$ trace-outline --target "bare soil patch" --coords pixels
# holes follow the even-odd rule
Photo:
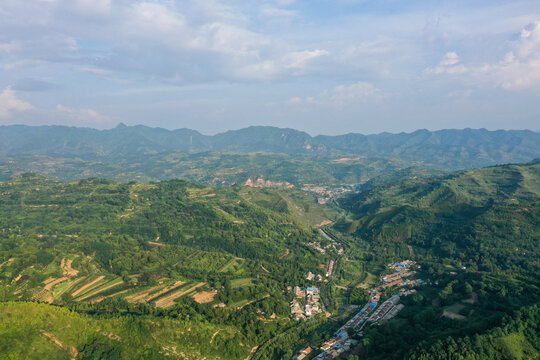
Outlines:
[[[202,282],[184,291],[178,291],[171,294],[170,295],[156,301],[156,307],[158,307],[165,308],[173,305],[174,304],[174,300],[183,296],[188,293],[205,284],[205,282]]]
[[[217,290],[214,290],[210,292],[205,291],[199,292],[193,295],[194,300],[198,303],[208,303],[213,301],[216,294],[218,293]]]
[[[290,250],[287,248],[285,253],[281,256],[280,257],[279,259],[283,259],[284,258],[288,255],[290,254]]]
[[[321,222],[321,223],[316,226],[319,227],[320,227],[328,225],[333,223],[334,222],[328,219]]]
[[[72,268],[72,266],[73,260],[69,259],[67,261],[64,257],[61,261],[61,267],[63,271],[64,276],[69,277],[74,277],[78,275],[79,271]]]

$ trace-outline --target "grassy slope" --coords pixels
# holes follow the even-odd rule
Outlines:
[[[154,318],[139,318],[125,317],[113,319],[91,317],[75,313],[63,308],[42,304],[9,302],[0,304],[0,358],[19,359],[55,359],[84,358],[92,352],[102,351],[98,358],[131,359],[166,358],[185,358],[179,354],[184,353],[186,359],[197,359],[204,357],[211,359],[233,359],[237,357],[222,354],[221,348],[224,342],[231,341],[239,343],[244,339],[234,327],[218,326],[186,320],[174,320]],[[246,346],[239,356],[245,356],[249,351]],[[210,343],[212,336],[218,329],[220,331]]]

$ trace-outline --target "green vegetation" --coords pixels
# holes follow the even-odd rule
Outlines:
[[[97,177],[126,182],[134,181],[143,182],[172,179],[181,179],[217,187],[227,187],[235,184],[242,185],[251,179],[255,184],[258,178],[271,182],[264,185],[269,187],[284,188],[291,184],[300,188],[305,184],[332,186],[344,184],[360,184],[385,173],[403,169],[409,165],[405,162],[393,159],[333,156],[323,154],[318,156],[254,153],[247,154],[206,152],[198,153],[189,153],[182,151],[173,151],[155,154],[141,154],[137,156],[121,153],[104,157],[87,159],[83,157],[67,158],[40,154],[32,155],[17,154],[4,157],[0,156],[0,179],[7,180],[13,176],[28,172],[35,172],[53,179],[64,181],[80,180],[90,177]]]
[[[404,298],[405,309],[395,318],[380,326],[367,329],[366,334],[361,340],[363,359],[537,359],[540,352],[538,312],[537,305],[540,301],[540,283],[538,275],[538,244],[540,225],[540,162],[530,164],[498,166],[463,172],[440,178],[400,181],[371,188],[342,200],[341,204],[351,212],[334,227],[350,235],[344,235],[357,250],[351,252],[350,260],[361,259],[372,264],[378,262],[383,264],[399,259],[412,248],[415,259],[422,264],[420,277],[430,279],[429,284],[418,289],[417,293]],[[351,276],[348,269],[340,275],[345,279]]]
[[[63,358],[76,351],[80,358],[98,358],[102,356],[125,358],[155,358],[167,353],[192,354],[187,358],[218,357],[234,359],[245,358],[251,349],[294,325],[290,319],[286,287],[304,283],[305,272],[328,260],[305,244],[319,238],[307,224],[284,211],[276,212],[246,199],[258,190],[241,188],[215,189],[176,180],[149,184],[126,184],[96,179],[62,183],[31,174],[25,174],[0,185],[0,301],[36,301],[61,305],[81,325],[70,329],[73,339],[64,334],[57,323],[48,324],[32,323],[31,306],[46,313],[60,308],[28,303],[11,303],[1,315],[13,317],[15,324],[29,322],[17,330],[7,322],[2,339],[21,338],[20,347],[9,348],[13,358],[26,358],[24,344],[35,343],[36,349],[51,350],[52,357]],[[117,344],[94,334],[93,328],[111,326],[102,324],[117,324],[109,333],[123,337],[133,336],[133,342]],[[184,321],[198,341],[177,340],[177,321]],[[163,341],[141,338],[149,325],[156,326],[155,337],[164,336]],[[69,345],[64,348],[43,336],[43,331]],[[131,317],[141,329],[129,334]],[[199,331],[197,324],[207,327]],[[207,350],[197,353],[204,346]]]
[[[451,359],[536,359],[540,354],[539,326],[540,280],[538,269],[540,228],[540,162],[499,166],[430,177],[416,167],[385,174],[359,187],[359,191],[320,206],[315,195],[295,189],[259,188],[236,186],[214,188],[178,180],[144,183],[125,183],[93,178],[64,183],[27,173],[0,184],[0,353],[2,358],[151,359],[169,358],[206,359],[290,359],[300,348],[320,345],[355,313],[355,306],[369,301],[369,289],[380,284],[390,262],[411,258],[419,264],[416,276],[427,281],[400,301],[406,306],[391,320],[363,328],[363,336],[350,332],[361,343],[345,358],[430,360]],[[321,301],[330,318],[324,312],[305,322],[289,318],[294,286],[320,286]],[[229,155],[264,163],[265,155]],[[306,279],[307,272],[322,275],[324,281]],[[396,292],[396,288],[382,291],[381,302]],[[332,275],[324,276],[330,260],[335,260]],[[215,154],[200,155],[206,161]]]

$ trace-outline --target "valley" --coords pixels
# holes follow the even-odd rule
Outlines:
[[[335,194],[329,201],[319,202],[319,192],[306,189],[235,185],[215,187],[178,180],[142,183],[125,183],[95,178],[63,182],[27,172],[0,184],[0,294],[2,317],[0,348],[15,357],[93,358],[265,359],[310,358],[365,359],[437,359],[434,354],[451,346],[450,339],[461,342],[468,352],[490,351],[504,345],[506,337],[519,338],[518,346],[507,351],[527,356],[535,354],[537,304],[540,298],[538,275],[539,162],[497,166],[453,173],[374,180]],[[12,343],[14,338],[23,338],[33,351]]]

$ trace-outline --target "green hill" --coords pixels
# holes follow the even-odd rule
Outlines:
[[[264,190],[265,194],[257,196],[258,189],[239,187],[217,189],[176,180],[149,184],[123,183],[94,179],[63,183],[29,173],[0,184],[0,349],[14,358],[38,358],[49,352],[51,358],[67,358],[78,352],[80,358],[101,358],[110,352],[107,358],[160,358],[167,353],[175,358],[184,358],[232,359],[245,358],[254,347],[290,327],[287,287],[305,283],[306,271],[315,271],[329,260],[305,244],[320,239],[307,223],[292,216],[296,213],[281,206],[269,206],[265,201],[273,196],[272,190]],[[65,311],[35,302],[64,306],[76,312]],[[300,204],[302,199],[293,202],[291,195],[283,199],[289,205]]]
[[[537,242],[540,235],[540,162],[530,164],[497,166],[462,172],[440,178],[404,180],[372,188],[343,200],[342,204],[353,214],[351,221],[343,221],[338,227],[370,241],[379,242],[403,241],[416,246],[434,256],[446,256],[458,259],[463,265],[474,266],[481,270],[491,269],[495,266],[504,268],[512,264],[519,264],[530,268],[540,255]]]

